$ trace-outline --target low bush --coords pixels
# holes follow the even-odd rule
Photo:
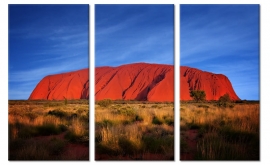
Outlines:
[[[134,121],[139,121],[139,122],[143,121],[143,117],[142,117],[139,115],[135,115],[135,117]]]
[[[161,153],[165,154],[165,152],[167,149],[168,148],[173,148],[174,144],[174,140],[173,135],[161,136],[155,137],[157,136],[150,136],[146,135],[142,137],[142,143],[143,141],[142,149],[152,153]]]
[[[173,126],[174,124],[174,119],[172,118],[166,118],[165,121],[166,124],[170,126]]]
[[[97,104],[102,107],[107,107],[111,105],[112,103],[113,102],[109,99],[105,99],[103,100],[97,101]]]
[[[191,90],[190,93],[190,97],[192,97],[194,101],[198,102],[201,101],[201,102],[205,101],[206,97],[206,95],[205,91],[201,90]]]
[[[206,109],[210,108],[208,107],[210,106],[201,104],[197,106],[200,108],[201,107]]]
[[[139,144],[135,143],[128,139],[123,137],[120,137],[118,141],[118,144],[121,149],[122,154],[132,155],[135,154],[141,150],[141,146]]]
[[[29,112],[25,114],[30,120],[30,121],[34,121],[38,116],[37,114],[32,112]]]
[[[100,122],[96,122],[96,127],[110,127],[114,125],[118,124],[118,122],[112,120],[106,119],[104,119],[104,120]]]
[[[134,109],[130,107],[124,107],[126,108],[122,108],[118,110],[117,111],[116,113],[121,115],[130,116],[135,116],[136,114],[136,113],[135,109]]]
[[[57,117],[62,118],[67,116],[67,113],[59,109],[55,109],[55,110],[50,111],[49,110],[48,115],[52,115]]]
[[[155,104],[150,107],[152,108],[156,108],[160,109],[162,107],[156,104]]]
[[[219,98],[218,103],[217,101],[217,106],[220,107],[227,108],[225,107],[233,108],[234,106],[234,104],[233,104],[231,99],[228,93],[225,94]]]
[[[153,116],[152,123],[153,124],[159,125],[163,124],[162,120],[155,116],[154,118]]]
[[[36,126],[37,134],[38,135],[43,135],[43,136],[47,135],[51,135],[58,134],[62,132],[64,131],[62,130],[67,130],[62,126],[64,125],[58,126],[57,126],[51,123],[45,123],[45,124],[38,126]]]
[[[79,140],[81,136],[76,135],[73,131],[69,131],[65,134],[64,138],[71,142],[76,143],[74,142],[78,142],[78,140]]]
[[[96,143],[95,148],[95,152],[99,154],[104,154],[112,156],[116,156],[120,154],[121,153],[118,148],[115,148],[111,146],[105,145],[100,143]]]

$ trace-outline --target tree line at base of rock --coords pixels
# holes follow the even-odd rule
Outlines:
[[[206,99],[206,95],[205,91],[201,90],[191,90],[190,93],[190,97],[192,97],[194,101],[199,102],[204,102]],[[217,106],[222,107],[230,107],[232,108],[233,106],[232,101],[228,93],[225,94],[219,98],[217,102]]]

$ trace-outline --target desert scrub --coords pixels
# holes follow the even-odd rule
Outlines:
[[[64,106],[64,101],[9,101],[10,105],[9,106],[8,128],[9,138],[9,160],[56,160],[71,159],[73,160],[78,159],[86,159],[87,155],[84,157],[80,157],[76,156],[70,157],[73,151],[69,151],[68,155],[63,155],[65,150],[61,150],[64,148],[66,149],[69,144],[74,142],[77,145],[89,146],[89,101],[78,101],[69,100],[68,104]],[[66,133],[70,138],[63,139],[63,137]],[[75,139],[73,142],[72,137],[76,137]],[[80,103],[76,104],[76,102]]]
[[[151,128],[148,128],[146,131],[149,133],[147,134],[143,134],[142,138],[143,144],[143,150],[144,150],[151,153],[160,153],[164,154],[169,151],[169,153],[170,153],[174,152],[172,151],[174,146],[174,136],[173,131],[165,127],[155,127]]]
[[[62,118],[67,116],[67,113],[59,109],[55,109],[55,110],[50,111],[49,110],[48,115],[52,115],[57,117]]]
[[[200,108],[201,107],[207,109],[209,108],[209,106],[204,104],[199,104],[198,107]]]
[[[154,104],[140,103],[140,104],[132,102],[132,104],[126,103],[117,104],[114,102],[110,107],[104,108],[96,107],[95,112],[95,150],[97,155],[107,155],[111,160],[128,159],[134,160],[137,159],[141,160],[148,159],[144,156],[151,154],[162,154],[165,160],[173,158],[174,149],[173,142],[173,117],[172,104],[159,104],[159,106],[163,108],[152,108]],[[160,125],[152,123],[154,116],[162,121]]]
[[[236,133],[234,131],[233,135],[225,135],[227,136],[220,135],[214,132],[215,133],[205,133],[204,137],[198,141],[197,148],[198,146],[197,159],[204,160],[259,160],[259,138],[254,135],[249,134],[249,135],[240,132]],[[237,134],[239,136],[234,136]]]
[[[167,124],[165,125],[173,126],[174,122],[174,118],[172,116],[166,115],[167,116],[162,116],[162,118],[155,116],[154,116],[152,120],[152,124],[158,125]]]
[[[217,101],[217,106],[227,108],[225,107],[233,108],[234,106],[234,104],[233,104],[231,99],[228,93],[225,94],[219,98],[218,103]]]
[[[152,122],[152,124],[160,125],[163,124],[163,121],[157,117],[155,116],[154,115]]]
[[[105,99],[103,100],[97,101],[97,104],[102,107],[107,107],[111,105],[112,103],[113,102],[109,99]]]
[[[64,150],[66,143],[65,141],[57,138],[52,138],[48,141],[40,140],[31,140],[24,141],[19,139],[11,141],[9,145],[11,146],[10,150],[14,150],[9,155],[9,160],[57,160],[61,158],[61,154]],[[14,146],[20,143],[20,145],[15,148]]]
[[[235,104],[234,107],[219,107],[214,105],[217,103],[207,104],[210,108],[199,107],[194,103],[190,103],[189,105],[185,105],[185,110],[181,110],[181,117],[180,123],[181,133],[189,130],[194,129],[198,130],[197,149],[196,155],[194,159],[199,160],[258,160],[259,158],[259,104],[255,103],[251,104]],[[182,133],[180,138],[182,140]]]

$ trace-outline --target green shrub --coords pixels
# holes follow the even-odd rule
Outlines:
[[[89,115],[84,115],[80,117],[80,120],[86,123],[89,123]]]
[[[81,136],[76,135],[74,132],[70,131],[69,131],[65,134],[64,138],[70,141],[71,142],[76,143],[74,142],[78,142]]]
[[[208,107],[210,106],[201,104],[197,106],[200,108],[201,107],[206,109],[210,108]]]
[[[96,122],[96,127],[111,127],[111,126],[119,124],[117,121],[110,120],[108,119],[104,119],[104,120],[100,122]]]
[[[166,124],[170,126],[173,126],[174,124],[174,119],[170,118],[166,118],[165,121]]]
[[[32,112],[29,112],[25,114],[30,120],[30,121],[34,121],[38,116],[38,115]]]
[[[100,132],[96,132],[95,135],[95,142],[96,144],[102,142],[102,133]]]
[[[174,125],[174,118],[171,116],[165,115],[167,116],[163,116],[163,119],[165,123],[166,124],[170,126]]]
[[[62,125],[60,127],[55,125],[51,123],[44,123],[43,125],[37,126],[36,127],[38,133],[36,134],[41,135],[52,135],[61,133],[64,129],[65,130]]]
[[[154,105],[152,105],[151,108],[156,108],[160,109],[162,107],[156,104]]]
[[[50,111],[49,110],[48,115],[52,115],[57,117],[62,118],[67,116],[67,113],[59,109],[55,109],[55,110]]]
[[[192,99],[195,100],[197,102],[201,101],[205,101],[206,97],[206,95],[205,91],[199,90],[191,90],[190,93],[190,97],[194,98]]]
[[[133,123],[133,121],[129,120],[125,120],[121,122],[124,124],[122,125],[128,125]]]
[[[59,125],[58,126],[58,127],[60,131],[60,132],[64,132],[68,130],[68,127],[65,125],[61,124]]]
[[[161,120],[155,116],[154,118],[153,116],[152,123],[153,124],[159,125],[163,124],[162,120]]]
[[[139,149],[141,149],[139,145],[133,142],[126,138],[122,137],[120,137],[118,141],[118,144],[121,149],[122,154],[132,155],[135,154],[141,150]]]
[[[120,153],[119,149],[115,148],[112,147],[112,146],[99,143],[96,143],[95,148],[96,153],[100,154],[104,154],[108,155],[115,156],[119,155]]]
[[[18,128],[18,138],[24,138],[22,139],[29,138],[35,136],[36,136],[40,133],[39,132],[36,127],[29,125],[22,124],[20,123],[16,123],[16,127]]]
[[[217,105],[218,107],[222,107],[227,108],[225,107],[233,108],[234,106],[234,104],[233,104],[231,99],[230,98],[229,94],[227,93],[225,94],[219,98],[218,103],[217,101]]]
[[[160,153],[165,154],[167,150],[173,150],[174,144],[174,139],[173,135],[156,136],[152,136],[146,135],[147,136],[143,136],[142,139],[143,144],[142,147],[144,151],[147,151],[153,153]]]
[[[143,121],[143,118],[141,116],[137,115],[135,117],[135,121],[139,121],[139,122]]]
[[[109,99],[103,99],[105,100],[101,100],[97,102],[98,105],[102,107],[107,107],[111,105],[112,103],[113,102]]]
[[[188,125],[190,129],[200,129],[201,125],[198,124],[194,122],[189,123],[186,125]]]
[[[116,113],[121,115],[130,116],[135,116],[136,115],[136,111],[131,107],[124,107],[126,108],[122,108],[118,110],[117,111]]]

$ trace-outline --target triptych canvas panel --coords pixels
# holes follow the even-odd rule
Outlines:
[[[260,99],[259,95],[260,65],[259,35],[260,5],[179,5],[180,13],[175,13],[173,4],[130,5],[126,4],[112,5],[95,5],[94,44],[93,48],[89,47],[90,30],[89,5],[72,5],[8,5],[8,76],[8,149],[9,161],[20,160],[90,160],[90,147],[94,148],[94,161],[123,160],[160,160],[175,161],[175,154],[179,154],[180,161],[209,160],[260,160]],[[179,14],[180,36],[175,35],[175,14]],[[90,56],[94,56],[94,80],[90,79]],[[91,109],[89,98],[95,100],[94,109]],[[175,56],[179,57],[180,66],[175,66]],[[90,121],[90,111],[94,111],[94,121]],[[175,46],[180,47],[180,55],[175,53]],[[179,130],[180,138],[176,139],[175,130]],[[175,45],[176,36],[180,40],[180,45]],[[180,69],[179,75],[175,74],[175,68]],[[89,129],[94,124],[94,135]],[[94,83],[94,91],[90,90],[91,83]],[[180,107],[175,107],[175,102],[180,102]],[[94,138],[94,146],[88,142]],[[180,80],[180,84],[175,84],[176,78]],[[95,54],[90,54],[90,49],[94,49]],[[179,112],[180,116],[175,116],[175,111]],[[174,90],[177,85],[181,91]],[[90,98],[92,92],[95,98]],[[177,147],[180,153],[175,152]]]

